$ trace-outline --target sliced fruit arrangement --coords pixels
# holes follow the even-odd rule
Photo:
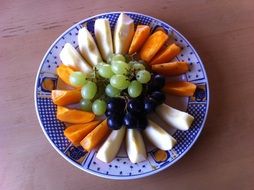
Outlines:
[[[134,21],[127,15],[121,12],[114,29],[113,39],[111,33],[110,22],[106,19],[97,19],[94,26],[95,40],[86,27],[79,30],[78,35],[78,44],[77,51],[71,44],[66,43],[60,54],[60,58],[63,64],[58,67],[56,71],[58,76],[66,85],[70,86],[70,90],[52,90],[52,102],[57,105],[56,117],[61,121],[68,123],[68,127],[64,130],[64,135],[76,146],[82,146],[84,150],[89,151],[98,148],[96,157],[103,162],[111,162],[116,156],[123,142],[124,137],[126,137],[126,151],[130,161],[134,163],[141,162],[147,159],[146,147],[143,139],[143,135],[155,146],[162,150],[171,150],[177,142],[166,130],[148,118],[150,114],[154,112],[169,125],[180,130],[189,130],[194,119],[192,116],[185,112],[180,111],[165,104],[166,94],[170,94],[180,96],[192,96],[196,89],[196,85],[192,83],[183,81],[177,82],[166,82],[165,76],[173,76],[183,74],[189,71],[189,66],[187,62],[182,62],[170,61],[181,51],[181,47],[176,44],[168,44],[169,37],[164,29],[155,30],[152,34],[150,27],[145,25],[137,25],[135,30]],[[76,104],[76,109],[71,109],[67,106],[71,104]]]
[[[163,129],[158,125],[152,121],[150,119],[148,122],[148,125],[144,131],[145,134],[148,139],[157,147],[162,150],[168,150],[172,149],[175,144],[176,144],[176,140]]]
[[[76,123],[74,124],[86,123],[94,120],[95,116],[95,114],[91,112],[86,112],[74,109],[70,109],[60,106],[58,106],[57,109],[57,113],[56,115],[58,120],[69,123]]]
[[[176,95],[181,96],[193,96],[195,92],[196,88],[196,85],[192,83],[183,81],[179,81],[175,82],[170,82],[166,83],[162,90],[163,91],[167,93]]]
[[[107,162],[107,163],[112,161],[114,159],[118,152],[120,148],[122,142],[125,135],[126,128],[123,126],[118,130],[113,130],[111,133],[100,148],[99,149],[96,157],[102,161]]]
[[[142,135],[141,134],[139,130],[135,129],[127,129],[126,142],[126,150],[130,160],[132,163],[136,163],[141,162],[146,160],[147,156],[146,150]]]
[[[95,148],[109,135],[110,131],[110,130],[107,125],[107,120],[105,120],[102,122],[93,130],[86,136],[85,137],[80,143],[80,144],[86,151],[90,151]]]
[[[170,45],[168,45],[165,49],[161,49],[153,59],[151,60],[150,64],[152,65],[156,64],[165,63],[171,60],[180,53],[181,49],[181,48],[174,43]]]
[[[92,36],[88,30],[84,27],[85,28],[80,29],[78,33],[78,39],[79,49],[81,54],[87,61],[91,66],[94,66],[103,61],[102,60],[102,59],[98,49],[94,40]]]
[[[142,48],[140,52],[140,55],[141,59],[147,62],[150,62],[151,60],[161,48],[163,45],[168,39],[168,35],[162,31],[159,30],[159,31],[154,32],[146,41]]]
[[[63,83],[67,83],[66,84],[71,86],[70,77],[70,75],[75,71],[72,68],[67,66],[63,64],[62,64],[56,69],[56,73],[61,80],[65,82]]]
[[[190,128],[192,123],[194,119],[194,117],[189,114],[185,112],[180,111],[169,106],[165,104],[162,104],[156,108],[156,112],[159,116],[162,119],[170,125],[175,128],[180,130],[184,130],[184,131],[189,129]]]
[[[188,63],[184,62],[180,62],[176,61],[174,62],[172,62],[157,64],[151,66],[151,70],[159,74],[161,74],[165,76],[173,76],[182,74],[186,73],[189,69]]]
[[[106,19],[98,19],[95,21],[94,30],[97,44],[102,56],[103,60],[107,61],[113,53],[113,44],[111,32],[110,24],[108,20]]]
[[[60,53],[60,55],[59,55],[61,60],[64,65],[71,67],[74,69],[79,70],[85,73],[90,73],[92,70],[91,66],[87,64],[87,63],[77,51],[71,44],[67,43],[66,43],[64,47]]]
[[[130,17],[125,14],[120,14],[114,29],[114,49],[116,54],[125,54],[127,53],[133,37],[134,33],[134,22]]]
[[[93,121],[88,123],[82,124],[78,124],[72,125],[65,129],[64,131],[64,135],[75,145],[79,145],[82,139],[87,135],[94,129],[96,128],[96,126],[101,122],[99,121]]]
[[[140,50],[140,49],[143,45],[149,36],[150,34],[150,27],[146,25],[137,25],[136,30],[131,43],[128,53],[131,54],[132,54]]]
[[[54,104],[61,106],[63,106],[71,104],[80,102],[81,99],[81,97],[82,99],[80,90],[52,90],[51,93],[51,97]]]

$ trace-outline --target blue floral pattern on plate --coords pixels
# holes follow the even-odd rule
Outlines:
[[[84,151],[82,148],[74,146],[63,136],[64,124],[56,119],[56,107],[53,103],[50,97],[50,90],[44,88],[43,82],[47,79],[52,81],[53,89],[57,80],[55,72],[56,68],[61,64],[59,54],[66,42],[70,43],[77,48],[77,38],[78,30],[85,25],[93,35],[94,22],[98,18],[106,18],[110,20],[111,29],[113,29],[120,12],[111,12],[94,16],[84,20],[72,26],[57,39],[51,46],[44,57],[39,68],[35,84],[35,105],[40,125],[45,135],[54,148],[68,161],[82,170],[101,177],[112,179],[132,179],[139,178],[154,174],[168,167],[173,164],[183,156],[192,146],[197,139],[205,123],[209,105],[209,90],[208,81],[204,67],[201,60],[193,47],[179,32],[169,25],[164,22],[152,17],[138,13],[130,12],[126,12],[134,21],[136,25],[139,24],[145,24],[150,26],[154,30],[158,27],[163,27],[173,39],[176,43],[180,44],[183,48],[182,52],[174,60],[187,61],[190,65],[190,71],[185,74],[186,80],[197,84],[198,88],[194,96],[189,98],[186,111],[195,117],[195,119],[190,130],[186,131],[181,131],[177,130],[172,136],[177,139],[177,145],[171,150],[165,152],[165,157],[163,161],[157,160],[155,155],[158,149],[154,148],[148,152],[148,160],[141,163],[131,164],[123,148],[116,158],[110,163],[104,163],[95,158],[96,150],[89,153]]]

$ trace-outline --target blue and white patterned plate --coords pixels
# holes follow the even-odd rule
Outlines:
[[[150,25],[153,30],[159,26],[164,28],[175,42],[183,47],[182,53],[174,59],[186,61],[190,64],[190,71],[179,78],[195,83],[198,87],[198,89],[193,97],[184,99],[183,109],[195,117],[195,119],[190,130],[186,131],[169,131],[178,142],[174,148],[170,151],[162,152],[153,147],[148,148],[148,160],[141,163],[132,164],[129,160],[123,148],[115,159],[110,163],[104,163],[96,159],[96,150],[88,153],[81,148],[77,148],[70,143],[64,136],[63,132],[65,125],[56,119],[56,107],[53,103],[50,97],[51,94],[48,88],[52,88],[56,87],[58,78],[55,73],[56,68],[61,64],[59,54],[66,42],[71,43],[74,47],[78,47],[77,40],[78,30],[85,24],[90,32],[93,33],[94,23],[97,18],[108,18],[112,29],[113,29],[120,12],[111,12],[94,16],[79,22],[71,27],[61,35],[55,41],[48,50],[41,63],[38,72],[35,84],[35,106],[40,125],[45,135],[51,144],[59,154],[72,164],[84,171],[102,177],[112,179],[133,179],[140,178],[154,174],[172,165],[184,155],[192,146],[197,139],[204,125],[208,111],[209,101],[209,92],[208,81],[204,67],[197,53],[190,43],[176,30],[172,27],[164,22],[152,17],[138,13],[126,12],[135,22],[135,24],[141,24]]]

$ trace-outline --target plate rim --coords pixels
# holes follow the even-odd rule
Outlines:
[[[142,13],[130,11],[109,11],[111,12],[106,12],[94,15],[86,18],[74,24],[69,27],[62,33],[53,42],[47,50],[41,61],[36,75],[34,89],[34,104],[38,121],[42,130],[48,141],[59,154],[67,161],[81,170],[93,175],[106,179],[123,180],[129,180],[138,179],[153,175],[158,173],[166,169],[174,164],[179,160],[185,155],[186,155],[193,146],[199,137],[206,123],[209,110],[210,100],[210,95],[209,82],[204,64],[196,50],[190,42],[177,30],[169,24],[160,19]],[[162,23],[169,26],[171,28],[188,43],[189,46],[194,50],[195,54],[200,61],[203,72],[205,77],[207,94],[206,108],[207,108],[205,113],[203,122],[196,136],[191,143],[181,155],[180,155],[174,160],[167,165],[158,169],[152,171],[144,174],[132,176],[114,176],[106,175],[94,172],[93,171],[83,167],[72,160],[57,148],[48,135],[43,126],[39,113],[38,109],[37,94],[37,88],[41,71],[44,61],[52,48],[53,48],[55,43],[56,43],[67,33],[76,26],[77,26],[89,20],[100,16],[112,14],[117,14],[122,13],[140,15]]]

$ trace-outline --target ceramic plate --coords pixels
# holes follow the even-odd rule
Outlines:
[[[77,35],[80,28],[86,25],[89,31],[93,34],[94,23],[97,18],[106,18],[110,20],[111,29],[113,29],[120,12],[111,12],[98,15],[85,19],[74,25],[57,38],[48,50],[43,59],[40,65],[36,79],[35,86],[35,106],[40,125],[46,137],[57,152],[73,165],[82,170],[97,176],[112,179],[133,179],[140,178],[154,174],[165,169],[173,164],[187,153],[197,139],[204,125],[208,111],[209,101],[209,92],[208,81],[204,67],[201,60],[192,45],[176,30],[168,24],[150,16],[132,12],[125,12],[132,18],[136,24],[143,24],[151,26],[152,30],[162,26],[168,33],[172,40],[181,45],[183,49],[179,55],[174,60],[187,61],[190,65],[190,71],[178,78],[178,79],[192,82],[196,84],[198,88],[194,96],[187,98],[183,98],[167,97],[167,103],[172,106],[187,112],[195,117],[195,119],[190,130],[186,131],[172,130],[166,127],[177,141],[176,147],[169,151],[161,151],[152,146],[148,146],[147,150],[148,154],[148,160],[141,163],[133,164],[129,161],[123,147],[115,159],[110,163],[104,163],[96,159],[96,150],[89,153],[78,147],[73,146],[63,135],[63,131],[65,127],[64,123],[60,122],[56,119],[56,106],[52,103],[50,90],[56,88],[58,78],[55,73],[56,68],[61,64],[59,54],[66,42],[71,43],[74,47],[78,48],[77,39]],[[176,78],[171,79],[176,81]]]

